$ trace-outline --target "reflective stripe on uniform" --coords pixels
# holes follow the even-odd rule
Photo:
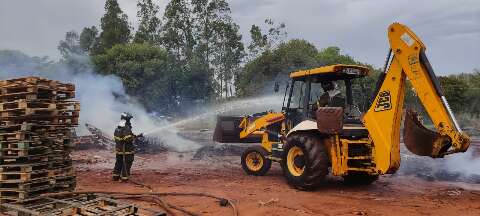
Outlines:
[[[127,140],[128,139],[133,138],[133,136],[131,135],[126,135],[128,136],[120,137],[114,136],[114,140],[117,141]]]

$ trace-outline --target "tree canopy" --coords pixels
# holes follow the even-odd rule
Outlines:
[[[97,26],[86,27],[78,31],[68,31],[57,47],[61,55],[60,62],[51,62],[48,58],[30,57],[18,51],[0,51],[0,67],[7,68],[15,64],[26,70],[52,71],[58,63],[66,66],[75,73],[87,71],[120,77],[128,93],[144,105],[148,110],[169,113],[175,113],[188,108],[196,104],[223,100],[231,98],[256,96],[271,90],[274,82],[285,82],[292,71],[340,63],[347,64],[360,64],[371,68],[371,75],[363,79],[355,80],[353,94],[361,110],[365,110],[370,106],[370,101],[380,69],[373,67],[367,63],[357,61],[354,57],[344,53],[340,47],[332,46],[316,46],[307,40],[299,39],[287,39],[287,26],[283,23],[278,23],[268,18],[251,26],[247,38],[241,35],[239,26],[232,18],[230,6],[226,0],[169,0],[161,15],[161,8],[152,0],[137,0],[137,11],[138,27],[132,29],[128,18],[116,0],[106,0],[104,13]],[[480,116],[480,72],[477,70],[472,73],[444,76],[439,78],[446,95],[454,112],[462,112]],[[415,92],[407,85],[406,105],[418,106],[414,99]]]

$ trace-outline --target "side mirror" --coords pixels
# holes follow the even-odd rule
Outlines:
[[[278,82],[275,82],[274,87],[274,92],[278,92],[279,91],[279,87],[280,87]]]

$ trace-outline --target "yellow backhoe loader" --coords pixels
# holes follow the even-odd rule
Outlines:
[[[329,172],[329,167],[333,175],[344,177],[345,181],[362,184],[369,184],[375,181],[379,175],[396,173],[400,165],[400,134],[402,118],[405,114],[403,140],[408,150],[415,154],[435,158],[458,152],[465,152],[470,144],[470,137],[462,131],[449,107],[439,83],[425,54],[426,47],[418,37],[407,27],[397,22],[388,27],[388,36],[390,44],[390,50],[386,60],[384,72],[379,76],[370,107],[364,113],[360,112],[354,101],[352,94],[352,82],[369,74],[369,68],[356,65],[334,65],[299,71],[290,74],[291,81],[287,87],[281,112],[268,112],[244,117],[236,120],[241,124],[223,128],[229,123],[218,120],[215,141],[227,130],[236,131],[239,139],[230,139],[231,142],[241,142],[247,138],[256,137],[262,145],[249,147],[243,154],[241,160],[244,171],[252,175],[265,175],[270,168],[272,161],[280,163],[287,181],[297,188],[306,190],[315,188]],[[411,110],[404,111],[405,83],[408,79],[431,120],[436,131],[431,131],[423,126],[416,113]]]

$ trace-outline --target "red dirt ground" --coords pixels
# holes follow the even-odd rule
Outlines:
[[[141,155],[136,158],[131,178],[136,181],[152,187],[155,192],[201,192],[223,197],[233,200],[241,216],[260,215],[373,215],[394,215],[480,215],[480,185],[443,182],[430,182],[411,176],[385,176],[370,186],[347,186],[343,184],[340,178],[329,177],[322,187],[312,192],[304,192],[293,189],[286,184],[278,164],[274,164],[267,176],[260,177],[248,176],[242,172],[238,157],[227,157],[198,161],[190,161],[191,155],[183,155],[175,153],[163,153],[156,155]],[[77,190],[82,191],[92,190],[134,192],[149,192],[148,188],[129,183],[112,182],[111,178],[110,169],[113,165],[113,154],[106,151],[88,151],[75,151],[73,157],[76,162],[78,183]],[[232,215],[232,210],[227,207],[221,207],[214,199],[199,197],[165,197],[165,201],[201,215]],[[150,207],[159,209],[159,207],[151,205]]]

